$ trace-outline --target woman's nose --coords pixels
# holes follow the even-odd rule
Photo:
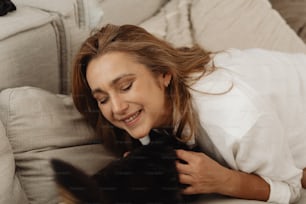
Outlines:
[[[125,113],[125,112],[128,108],[128,104],[124,99],[119,96],[117,96],[112,98],[112,109],[113,113],[118,114],[120,114]]]

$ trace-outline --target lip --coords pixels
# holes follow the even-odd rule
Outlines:
[[[142,110],[139,110],[137,111],[132,114],[128,115],[128,116],[121,119],[120,121],[121,121],[127,126],[133,126],[139,121],[141,113],[142,113]]]

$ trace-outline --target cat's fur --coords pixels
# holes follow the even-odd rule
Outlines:
[[[16,7],[14,3],[10,0],[0,0],[0,16],[4,16],[5,15],[9,12],[11,12],[16,10]]]
[[[56,173],[56,182],[64,189],[66,200],[69,195],[71,203],[112,204],[118,203],[139,204],[153,203],[164,204],[174,204],[183,203],[184,199],[180,192],[183,186],[179,182],[178,174],[175,163],[177,160],[175,149],[181,148],[186,149],[186,145],[179,142],[171,136],[161,136],[155,132],[151,132],[149,137],[154,138],[148,145],[142,146],[132,151],[125,157],[112,162],[93,176],[89,176],[80,170],[69,164],[60,160],[53,159],[51,162],[52,166]]]

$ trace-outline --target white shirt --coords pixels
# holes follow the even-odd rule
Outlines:
[[[294,202],[300,198],[302,169],[306,167],[306,54],[289,54],[258,49],[241,50],[231,49],[214,56],[213,61],[218,70],[202,78],[191,87],[202,92],[192,91],[193,103],[195,108],[199,115],[202,131],[206,131],[209,138],[202,135],[196,138],[197,142],[209,148],[220,162],[224,161],[230,168],[260,175],[270,186],[269,202],[282,203]]]

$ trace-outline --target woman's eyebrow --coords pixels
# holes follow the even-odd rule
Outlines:
[[[93,96],[96,94],[106,94],[106,92],[99,88],[95,88],[97,89],[92,90],[92,92],[91,92]]]
[[[111,81],[110,86],[112,86],[112,87],[116,85],[119,81],[127,77],[135,76],[135,74],[130,73],[128,74],[123,74],[117,77]],[[106,94],[106,92],[100,88],[95,88],[97,89],[92,90],[92,95],[100,93],[98,94]]]
[[[135,74],[130,73],[128,74],[123,74],[119,76],[111,81],[111,86],[113,86],[117,83],[122,79],[128,77],[135,76]]]

